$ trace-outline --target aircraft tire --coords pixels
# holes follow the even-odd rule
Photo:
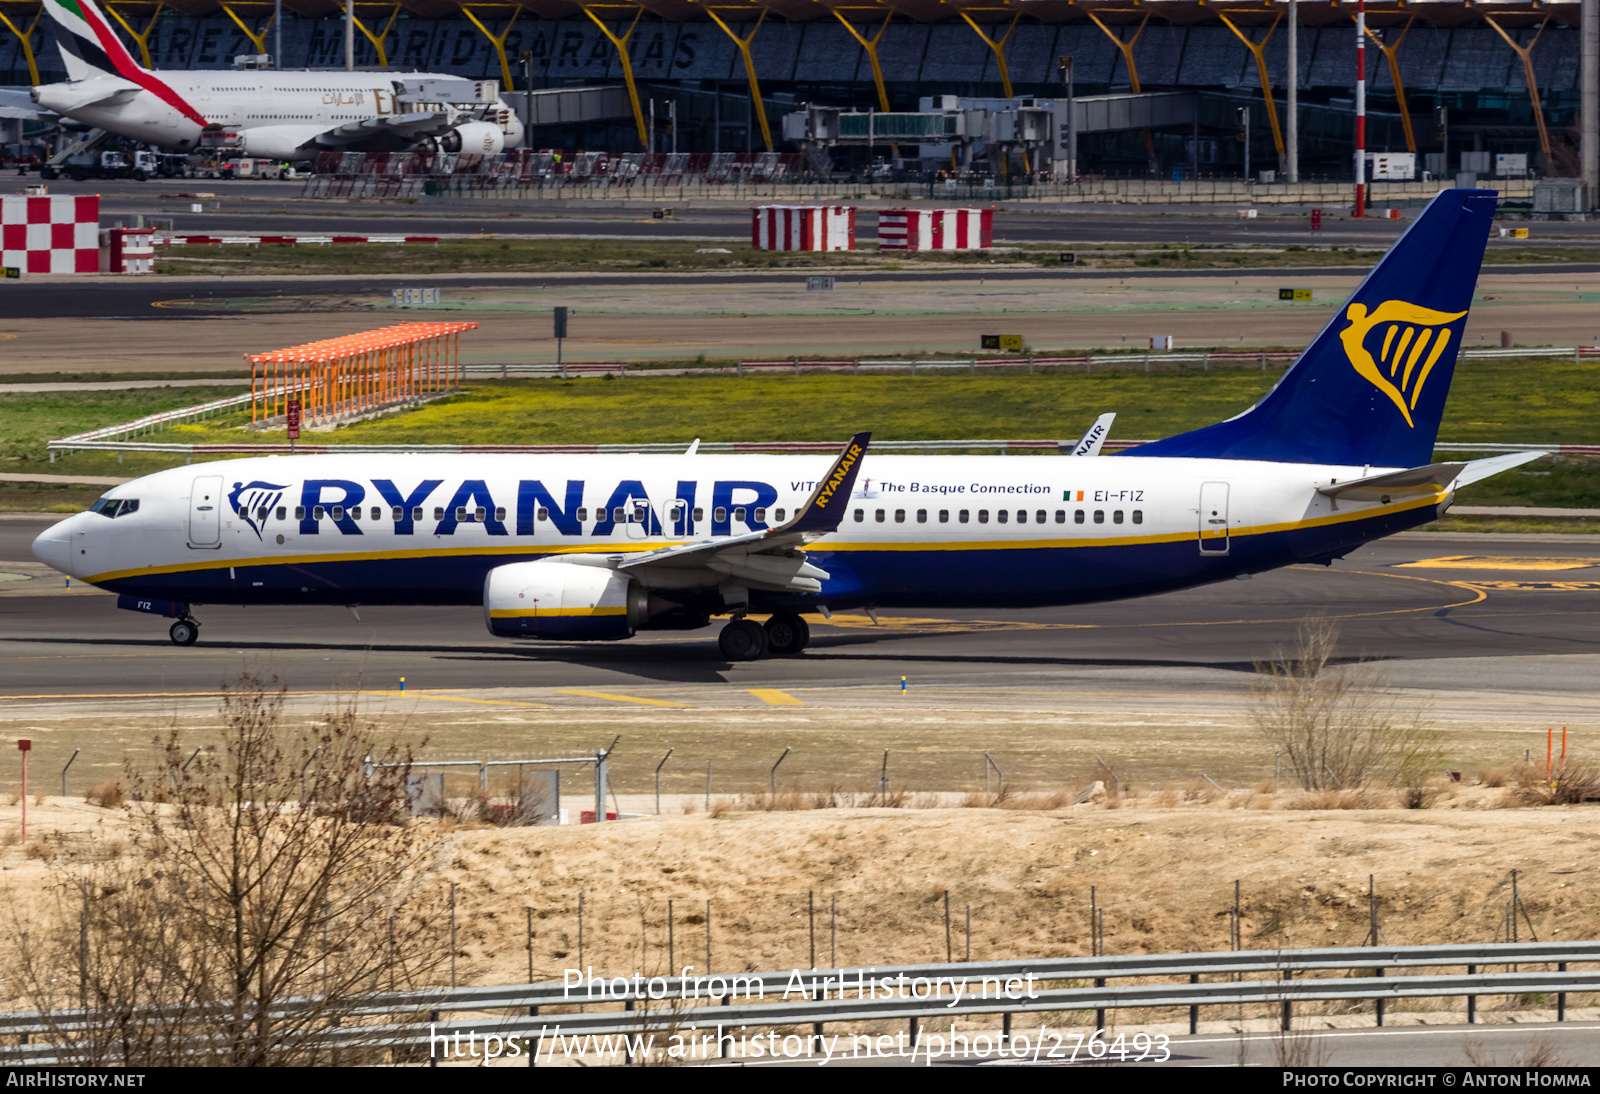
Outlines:
[[[191,646],[197,641],[200,625],[192,620],[182,619],[174,623],[169,630],[169,637],[174,644],[181,646]]]
[[[754,661],[766,656],[768,652],[767,632],[758,623],[745,619],[738,619],[727,624],[719,634],[719,649],[725,659],[732,661]]]
[[[809,643],[809,626],[800,615],[792,613],[774,613],[764,625],[770,654],[776,656],[794,656],[803,651]]]

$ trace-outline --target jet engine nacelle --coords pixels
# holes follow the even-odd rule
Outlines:
[[[451,153],[498,154],[505,149],[505,134],[499,127],[487,122],[476,121],[461,124],[438,140],[440,150]]]
[[[526,637],[571,641],[626,639],[648,622],[650,596],[635,580],[608,568],[557,561],[534,561],[507,564],[492,569],[486,577],[484,592],[485,621],[491,633],[503,637]]]

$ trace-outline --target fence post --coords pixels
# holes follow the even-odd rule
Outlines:
[[[1468,1024],[1476,1024],[1476,995],[1467,995],[1467,1020]],[[1469,964],[1467,967],[1467,974],[1470,976],[1475,975],[1477,966]]]
[[[1198,1030],[1199,1006],[1196,1004],[1189,1007],[1189,1034],[1196,1035]],[[1191,973],[1189,979],[1190,984],[1199,984],[1199,974],[1195,973]]]
[[[81,748],[75,748],[74,752],[71,757],[63,768],[61,774],[61,793],[64,798],[66,795],[66,780],[67,772],[81,750]]]
[[[1565,1022],[1566,1002],[1567,993],[1562,991],[1557,994],[1557,1022]],[[1558,965],[1558,972],[1567,972],[1567,962],[1560,962]]]

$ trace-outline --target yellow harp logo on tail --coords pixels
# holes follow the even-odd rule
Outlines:
[[[1348,357],[1356,371],[1386,395],[1400,411],[1409,426],[1414,427],[1412,415],[1429,374],[1448,346],[1453,334],[1447,326],[1467,313],[1448,313],[1421,307],[1403,301],[1391,300],[1380,305],[1369,314],[1365,304],[1351,304],[1345,313],[1350,324],[1339,334]],[[1366,345],[1368,336],[1381,329],[1382,342],[1376,358]]]

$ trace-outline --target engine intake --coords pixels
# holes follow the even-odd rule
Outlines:
[[[485,621],[490,633],[503,637],[526,637],[570,641],[609,640],[627,638],[649,621],[650,598],[644,589],[628,577],[605,567],[544,560],[506,564],[492,569],[486,577],[484,592]]]

